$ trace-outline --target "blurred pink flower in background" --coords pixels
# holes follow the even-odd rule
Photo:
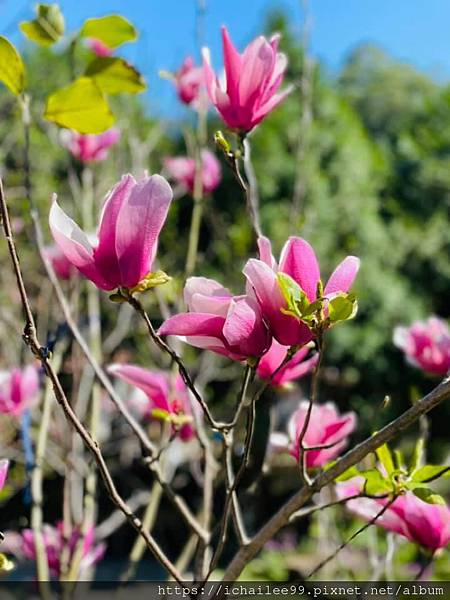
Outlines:
[[[1,460],[0,461],[0,491],[4,487],[6,480],[8,472],[9,465],[9,461],[7,459],[3,459]]]
[[[288,346],[293,345],[303,345],[312,340],[313,335],[308,326],[296,318],[282,312],[287,306],[286,301],[281,291],[277,276],[279,272],[289,275],[301,288],[311,303],[317,299],[317,289],[320,278],[320,270],[316,255],[310,244],[300,237],[290,237],[282,249],[279,267],[272,255],[270,241],[266,238],[260,238],[258,242],[260,259],[249,259],[244,268],[244,273],[247,278],[249,287],[253,292],[259,303],[265,318],[269,324],[271,332],[280,344]],[[347,256],[335,269],[325,286],[324,293],[325,297],[332,297],[335,293],[348,292],[358,272],[360,260],[353,256]]]
[[[216,108],[226,125],[232,129],[248,132],[259,123],[279,104],[283,101],[293,88],[287,88],[283,93],[277,93],[282,82],[287,65],[287,57],[282,53],[278,52],[279,36],[275,35],[268,41],[262,36],[258,37],[248,45],[242,54],[238,53],[229,36],[227,29],[223,26],[222,31],[225,77],[225,83],[221,82],[212,69],[210,62],[209,50],[204,48],[204,66],[207,90],[211,101]]]
[[[187,105],[194,105],[195,108],[201,100],[202,90],[205,83],[205,76],[203,67],[199,66],[196,66],[192,57],[186,57],[178,71],[175,72],[171,78],[173,80],[180,101]]]
[[[60,279],[64,280],[68,280],[77,272],[73,265],[66,257],[57,245],[52,245],[44,248],[44,253],[46,257],[51,263],[56,274]]]
[[[123,176],[121,180],[108,194],[102,210],[98,232],[98,244],[93,246],[88,237],[73,220],[68,217],[55,200],[50,210],[49,223],[55,241],[68,260],[86,277],[101,289],[110,291],[119,287],[132,288],[137,285],[150,273],[157,249],[158,237],[166,218],[172,198],[172,191],[166,180],[158,175],[146,176],[138,182],[130,174]]]
[[[190,157],[178,156],[174,157],[169,157],[164,160],[164,165],[171,177],[192,195],[194,191],[196,171],[196,160]],[[208,150],[203,150],[201,154],[201,174],[202,190],[204,194],[210,194],[217,188],[221,180],[221,166],[219,161],[213,153]]]
[[[69,549],[69,564],[72,559],[81,536],[78,528],[73,529],[69,538],[66,542],[63,532],[63,523],[59,522],[56,527],[44,524],[42,528],[42,534],[50,572],[54,576],[58,578],[61,574],[61,557],[65,549]],[[19,560],[36,560],[36,551],[34,533],[31,529],[24,529],[21,533],[11,532],[5,532],[5,539],[2,545],[2,550],[13,555]],[[106,547],[103,543],[95,544],[94,539],[95,532],[92,526],[88,531],[84,540],[82,555],[79,567],[79,575],[81,579],[90,568],[100,561],[104,554]]]
[[[100,134],[81,134],[72,130],[62,130],[60,136],[62,145],[78,160],[85,163],[102,161],[107,158],[109,148],[118,142],[121,136],[120,130],[116,128],[112,128]]]
[[[95,54],[100,57],[107,57],[113,55],[113,50],[100,40],[96,38],[89,38],[87,41],[87,45],[90,50]]]
[[[306,375],[313,370],[317,363],[319,358],[318,354],[306,359],[309,352],[309,348],[302,348],[296,352],[292,359],[281,368],[273,378],[271,382],[272,386],[283,386]],[[289,349],[289,346],[283,346],[273,339],[272,344],[269,350],[261,359],[257,368],[257,373],[261,379],[268,381],[272,375],[283,361]]]
[[[450,510],[447,506],[427,503],[415,496],[412,492],[408,491],[403,495],[399,496],[393,503],[376,521],[376,525],[405,537],[411,541],[433,550],[446,546],[450,541]],[[349,510],[366,521],[372,520],[388,502],[388,498],[373,499],[369,498],[356,498],[345,503]],[[346,498],[362,492],[364,482],[363,478],[357,477],[348,481],[336,484],[336,491],[339,498]]]
[[[108,372],[141,390],[146,394],[148,401],[144,406],[140,402],[138,407],[145,417],[160,420],[169,420],[172,424],[173,430],[179,432],[180,438],[186,441],[195,437],[195,432],[192,413],[187,389],[180,375],[176,376],[172,383],[170,374],[161,372],[153,372],[138,366],[127,364],[113,364],[108,367]]]
[[[233,297],[230,291],[222,286],[216,281],[202,277],[192,277],[187,280],[184,290],[184,298],[189,312],[176,315],[170,318],[163,323],[159,330],[159,335],[176,335],[191,345],[200,348],[207,349],[226,356],[234,360],[243,360],[253,357],[259,357],[269,348],[271,339],[257,302],[252,297],[242,296]]]
[[[39,374],[36,366],[29,365],[22,369],[16,367],[7,372],[0,373],[0,412],[14,416],[19,417],[34,404],[37,399],[39,388]]]
[[[435,316],[431,316],[425,321],[416,321],[409,327],[399,326],[395,328],[393,340],[395,345],[404,352],[409,362],[416,367],[435,375],[444,376],[450,371],[450,329],[445,321]]]
[[[354,430],[356,426],[356,415],[352,412],[340,414],[333,403],[328,403],[321,405],[313,404],[310,420],[303,441],[305,447],[327,446],[331,445],[331,447],[306,452],[306,468],[321,467],[331,460],[337,457],[348,442],[348,437]],[[278,432],[272,433],[270,440],[271,449],[277,452],[289,452],[299,463],[301,459],[300,439],[310,402],[302,401],[297,409],[289,419],[288,428],[288,435]]]

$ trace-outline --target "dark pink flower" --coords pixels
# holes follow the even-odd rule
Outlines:
[[[63,280],[69,280],[77,272],[73,265],[66,257],[57,245],[52,245],[44,248],[44,253],[47,259],[50,261],[55,272],[58,277]]]
[[[107,57],[113,55],[113,50],[100,40],[96,38],[88,38],[87,45],[91,51],[95,54],[100,57]]]
[[[187,190],[192,195],[194,191],[196,171],[196,162],[194,158],[181,156],[169,157],[164,160],[164,164],[169,174],[176,182]],[[201,154],[201,172],[202,192],[205,194],[210,194],[217,188],[221,180],[221,167],[220,163],[214,154],[208,150],[203,150]]]
[[[44,524],[42,528],[42,534],[50,572],[54,576],[58,578],[61,574],[61,556],[66,549],[69,553],[69,562],[73,557],[80,539],[80,532],[78,528],[74,528],[67,542],[63,534],[63,523],[59,522],[56,527]],[[24,529],[21,533],[5,532],[5,540],[2,547],[6,552],[12,554],[19,560],[36,560],[36,550],[33,529]],[[79,567],[79,577],[82,578],[90,568],[100,561],[104,554],[106,547],[103,543],[95,545],[94,536],[95,532],[92,526],[88,531],[83,544],[82,556]]]
[[[119,141],[121,134],[120,130],[116,128],[112,128],[100,134],[81,134],[72,130],[63,130],[61,133],[61,143],[76,159],[84,163],[104,161],[107,157],[109,148]]]
[[[311,303],[317,299],[317,291],[320,280],[320,270],[314,250],[304,239],[296,237],[290,237],[283,248],[278,266],[272,255],[270,241],[266,238],[260,238],[258,242],[260,254],[260,259],[250,259],[245,266],[244,273],[247,278],[249,286],[260,304],[264,317],[269,324],[272,334],[280,344],[288,346],[305,344],[313,339],[313,334],[307,325],[293,316],[282,313],[287,306],[278,281],[277,273],[284,273],[290,276],[300,287]],[[330,298],[339,293],[346,293],[351,286],[358,271],[360,262],[358,258],[349,255],[339,264],[330,277],[324,289],[325,298]]]
[[[237,52],[229,36],[227,29],[223,26],[222,31],[225,74],[226,81],[223,86],[210,65],[209,51],[204,49],[204,66],[207,90],[211,101],[221,116],[226,125],[232,129],[248,132],[265,118],[291,91],[290,87],[281,93],[277,93],[282,82],[287,65],[287,57],[278,51],[279,36],[275,35],[268,42],[264,37],[260,36],[250,43],[241,55]]]
[[[4,459],[0,460],[0,490],[2,490],[5,484],[5,483],[7,476],[9,466],[9,462],[7,459]]]
[[[445,321],[433,316],[424,321],[416,321],[409,327],[396,327],[394,331],[394,344],[402,350],[411,364],[431,374],[442,376],[446,375],[450,369],[450,329]]]
[[[142,411],[145,417],[153,419],[171,421],[174,431],[179,432],[180,438],[187,441],[195,437],[195,432],[192,413],[187,389],[179,374],[172,381],[170,374],[151,371],[138,366],[126,364],[114,364],[107,367],[110,373],[141,390],[146,394],[148,401],[145,406],[142,406]]]
[[[0,373],[0,412],[14,416],[19,417],[27,410],[32,407],[37,399],[39,388],[39,377],[37,368],[33,365],[27,365],[24,369],[14,368],[11,371]]]
[[[167,215],[172,198],[172,191],[166,180],[159,175],[145,176],[139,183],[130,175],[125,175],[107,196],[102,212],[98,232],[98,243],[93,245],[88,237],[73,220],[68,217],[55,200],[52,205],[49,217],[50,228],[56,243],[69,261],[86,277],[103,290],[112,290],[120,287],[129,288],[135,287],[150,273],[157,249],[158,237]]]
[[[202,90],[205,83],[205,77],[203,68],[199,66],[196,66],[191,56],[186,57],[178,71],[173,74],[173,81],[176,87],[177,93],[180,101],[187,105],[197,105],[201,100]]]
[[[158,332],[162,335],[173,335],[180,336],[185,341],[193,346],[211,350],[235,360],[243,360],[262,356],[269,347],[271,339],[257,302],[252,297],[244,296],[232,296],[231,292],[213,280],[202,277],[192,277],[187,280],[184,292],[184,298],[189,312],[176,315],[165,321]]]
[[[281,368],[273,378],[271,382],[273,386],[283,386],[291,382],[303,377],[313,370],[317,363],[318,359],[318,354],[306,359],[309,352],[309,348],[302,348],[296,352],[293,358]],[[261,359],[257,368],[257,372],[260,378],[264,380],[270,380],[271,376],[276,370],[286,357],[289,347],[281,345],[273,338],[272,344],[269,350]]]
[[[321,405],[313,405],[309,424],[303,439],[303,447],[331,446],[323,449],[306,451],[306,465],[308,469],[322,466],[339,455],[342,449],[347,445],[348,437],[354,430],[356,426],[356,414],[351,412],[340,415],[332,402]],[[310,402],[302,401],[297,410],[292,415],[288,424],[288,435],[277,432],[271,435],[271,446],[276,451],[288,452],[300,463],[302,452],[300,446],[300,440]]]
[[[405,537],[411,541],[433,550],[444,547],[450,542],[450,510],[447,506],[427,503],[415,496],[412,492],[408,491],[403,495],[399,496],[389,508],[376,521],[376,525]],[[372,520],[381,509],[390,500],[386,498],[373,499],[369,498],[356,498],[345,503],[349,510],[366,521]],[[339,498],[344,498],[358,494],[362,491],[364,479],[358,477],[348,481],[336,484],[336,490]]]

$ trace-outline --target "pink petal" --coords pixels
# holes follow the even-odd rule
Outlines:
[[[325,287],[324,293],[327,295],[333,294],[337,292],[348,292],[358,272],[360,264],[360,260],[356,257],[352,256],[347,256],[335,269],[329,279]]]
[[[166,218],[173,194],[170,186],[164,178],[158,175],[145,178],[135,186],[122,205],[116,223],[116,250],[120,268],[123,287],[132,287],[138,284],[151,270],[152,264],[156,253],[158,237]]]
[[[263,36],[259,36],[247,46],[242,57],[242,69],[239,84],[239,92],[240,106],[249,108],[254,106],[263,93],[265,80],[270,77],[275,61],[275,56],[272,47]]]
[[[317,286],[320,279],[320,271],[316,256],[313,249],[310,244],[301,238],[295,237],[290,237],[283,249],[281,254],[279,270],[291,276],[300,286],[311,302],[315,300],[317,296]]]
[[[273,258],[271,243],[269,239],[264,236],[259,236],[257,242],[259,253],[259,259],[270,267],[275,270],[277,268],[277,264],[274,257]]]
[[[280,104],[284,101],[289,94],[293,91],[294,87],[289,85],[286,89],[279,93],[274,95],[267,99],[264,99],[264,101],[253,114],[253,126],[258,124],[272,111]]]
[[[168,335],[189,336],[206,336],[220,339],[222,336],[222,331],[225,320],[223,317],[204,313],[181,313],[166,320],[159,329],[158,334],[164,336]]]
[[[187,281],[184,290],[184,296],[185,302],[191,312],[209,313],[226,317],[231,299],[232,297],[230,291],[222,286],[214,280],[203,277],[190,277]]]
[[[0,490],[3,488],[5,483],[8,471],[9,466],[9,462],[7,459],[3,459],[1,460],[0,461]]]
[[[260,356],[268,349],[270,342],[268,331],[264,325],[256,302],[245,298],[237,301],[233,300],[230,305],[226,320],[223,329],[223,334],[227,342],[232,349],[246,357],[255,357]]]
[[[168,397],[169,393],[168,384],[166,376],[160,373],[155,373],[138,366],[126,364],[113,364],[108,367],[108,372],[143,391],[154,404],[158,408],[162,409],[170,413],[171,409]]]
[[[224,25],[222,29],[223,53],[227,87],[226,90],[228,96],[233,103],[239,103],[239,82],[241,74],[241,57],[232,42],[227,29]]]

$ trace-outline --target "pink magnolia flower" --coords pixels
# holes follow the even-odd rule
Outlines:
[[[14,416],[19,417],[36,402],[39,389],[39,377],[37,369],[34,365],[27,365],[24,369],[14,368],[8,372],[4,372],[0,374],[0,412]]]
[[[196,174],[196,163],[195,158],[180,156],[178,157],[169,157],[164,160],[164,165],[172,178],[180,185],[186,189],[190,194],[194,193],[195,180]],[[202,190],[204,194],[210,194],[217,188],[221,180],[221,167],[220,163],[214,154],[208,150],[203,150],[201,154],[201,174]]]
[[[293,381],[303,377],[313,370],[318,361],[318,354],[306,359],[308,352],[308,348],[302,348],[296,352],[293,358],[280,369],[272,379],[271,384],[276,387],[285,385]],[[289,347],[281,345],[273,338],[272,344],[269,350],[261,359],[257,368],[257,373],[262,380],[270,380],[271,376],[276,370],[285,358]]]
[[[396,327],[394,331],[394,344],[402,350],[411,364],[431,374],[442,376],[446,375],[450,368],[450,329],[445,321],[433,316],[424,321],[416,321],[409,327]]]
[[[376,525],[380,526],[389,531],[397,533],[416,543],[433,550],[444,547],[450,542],[450,510],[447,506],[427,503],[415,496],[412,492],[408,491],[403,495],[399,496],[387,510],[376,521]],[[366,521],[371,521],[390,499],[386,498],[373,499],[369,498],[356,498],[345,503],[349,510]],[[336,484],[336,491],[339,498],[344,498],[358,494],[362,491],[364,479],[357,477],[348,481]]]
[[[289,275],[301,288],[311,303],[317,299],[317,289],[320,278],[320,271],[317,259],[313,249],[306,241],[298,237],[290,237],[284,246],[278,266],[272,255],[270,241],[263,237],[258,240],[260,259],[250,259],[245,266],[244,273],[247,278],[249,286],[260,304],[264,317],[269,324],[272,334],[279,343],[286,346],[297,345],[303,345],[310,341],[314,336],[306,324],[292,316],[282,312],[287,306],[285,299],[281,291],[277,277],[279,272]],[[360,260],[353,256],[347,256],[335,269],[324,288],[324,296],[331,299],[336,293],[348,292],[358,272]]]
[[[322,449],[306,451],[306,465],[307,469],[320,467],[339,455],[342,449],[346,446],[349,436],[354,430],[356,426],[356,414],[351,412],[340,415],[332,402],[321,405],[313,404],[310,420],[303,441],[304,447],[331,446]],[[279,452],[288,452],[300,463],[301,456],[300,439],[308,410],[309,402],[302,401],[297,410],[292,415],[288,424],[288,435],[277,432],[271,435],[271,448]]]
[[[44,248],[44,252],[46,257],[51,263],[56,274],[60,279],[65,280],[69,280],[76,272],[76,271],[72,263],[65,256],[57,245],[52,245]]]
[[[189,312],[176,315],[170,318],[163,323],[159,330],[159,335],[173,335],[182,336],[183,340],[195,347],[207,349],[226,356],[234,360],[244,360],[249,358],[262,356],[269,347],[271,338],[257,303],[251,296],[232,296],[231,292],[212,279],[201,277],[192,277],[187,280],[184,291],[184,298]]]
[[[99,288],[110,291],[119,287],[132,288],[141,282],[144,277],[150,273],[156,253],[159,233],[165,221],[172,198],[172,191],[166,180],[159,175],[145,176],[139,183],[129,174],[123,177],[107,196],[102,212],[98,232],[98,243],[92,245],[88,237],[73,220],[68,217],[55,200],[52,205],[49,218],[50,228],[56,243],[66,257],[79,271]]]
[[[229,36],[227,29],[223,26],[222,31],[225,77],[225,85],[221,85],[210,64],[209,50],[204,49],[204,66],[207,90],[210,98],[226,125],[232,129],[248,132],[265,118],[291,91],[290,87],[281,93],[277,93],[282,82],[287,65],[287,57],[278,51],[279,36],[275,35],[268,41],[261,35],[248,45],[242,54],[238,53]]]
[[[96,38],[88,38],[87,43],[88,48],[95,54],[100,57],[107,57],[113,55],[113,50],[100,40]]]
[[[79,528],[74,528],[68,540],[63,537],[63,523],[59,522],[56,527],[44,524],[42,530],[42,534],[50,572],[54,577],[59,577],[61,573],[61,556],[67,548],[69,552],[69,562],[73,557],[81,536]],[[19,560],[36,560],[36,551],[34,533],[31,529],[25,529],[20,533],[6,532],[2,548],[5,552],[12,554]],[[88,531],[83,544],[82,558],[79,567],[79,576],[81,577],[93,566],[100,561],[107,547],[103,543],[95,544],[94,538],[95,532],[92,526]]]
[[[9,465],[9,460],[5,459],[1,459],[3,460],[0,460],[0,490],[2,490],[5,484],[5,483],[7,476]]]
[[[202,89],[205,83],[205,77],[203,68],[195,65],[191,56],[186,57],[178,71],[173,74],[173,81],[176,87],[177,93],[180,101],[187,105],[196,105],[200,100]]]
[[[193,418],[187,389],[181,377],[178,374],[172,383],[169,373],[153,372],[138,366],[123,364],[113,364],[108,367],[108,371],[119,378],[143,391],[148,398],[148,402],[142,407],[144,415],[148,418],[171,421],[174,430],[179,432],[180,438],[187,441],[195,437],[195,430],[193,424]]]
[[[100,134],[81,134],[72,130],[63,130],[61,133],[61,143],[76,159],[84,163],[103,161],[107,158],[109,148],[119,141],[121,134],[120,130],[116,128],[112,128]]]

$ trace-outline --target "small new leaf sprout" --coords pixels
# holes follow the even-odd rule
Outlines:
[[[168,283],[172,278],[163,271],[159,270],[154,272],[149,273],[139,284],[129,290],[129,294],[140,293],[161,285]]]

